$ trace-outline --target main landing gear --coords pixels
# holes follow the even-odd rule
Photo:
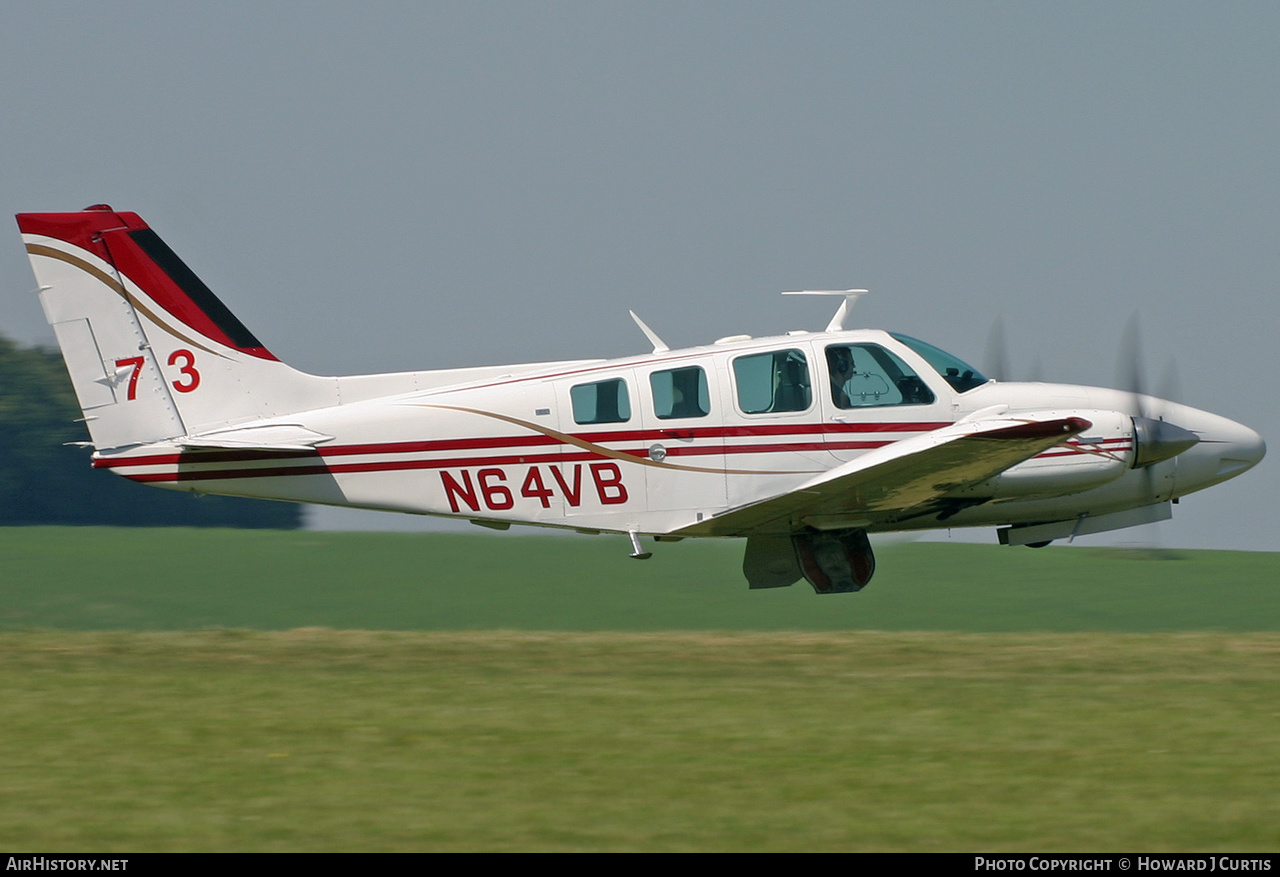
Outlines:
[[[819,594],[857,592],[867,585],[876,571],[874,554],[865,530],[856,529],[843,531],[816,531],[793,535],[792,540],[803,576]]]
[[[767,588],[789,586],[804,577],[819,594],[857,592],[870,581],[875,571],[875,558],[865,530],[851,529],[839,531],[825,531],[811,530],[790,535],[759,535],[749,537],[744,559],[743,570],[751,588]]]

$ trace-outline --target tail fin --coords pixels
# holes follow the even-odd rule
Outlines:
[[[303,374],[278,361],[147,225],[136,213],[118,213],[103,204],[76,213],[18,215],[17,220],[35,273],[46,318],[53,327],[95,446],[103,450],[187,436],[249,421],[335,404],[335,381]]]

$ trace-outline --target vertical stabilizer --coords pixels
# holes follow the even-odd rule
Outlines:
[[[135,213],[118,213],[103,204],[76,213],[18,215],[18,222],[36,277],[45,314],[57,337],[93,442],[101,450],[159,441],[335,403],[335,381],[303,374],[278,361]]]

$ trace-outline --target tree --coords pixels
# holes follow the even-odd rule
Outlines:
[[[212,526],[295,529],[302,525],[301,507],[294,504],[228,497],[207,497],[147,487],[90,467],[89,450],[67,444],[89,440],[74,393],[59,353],[38,348],[23,348],[0,336],[0,525],[37,524]]]

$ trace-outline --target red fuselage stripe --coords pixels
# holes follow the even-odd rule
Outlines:
[[[166,472],[123,474],[138,482],[175,482],[293,476],[581,462],[604,458],[601,454],[586,450],[566,450],[573,447],[552,437],[537,435],[518,437],[493,437],[412,442],[347,445],[307,451],[274,452],[254,450],[205,451],[94,460],[94,467],[116,469],[146,466],[184,466],[277,461],[298,461],[287,465],[170,470]],[[820,441],[743,444],[707,443],[693,446],[675,445],[666,447],[667,457],[819,452],[875,449],[893,443],[885,440],[860,440],[852,441]],[[549,449],[540,452],[486,456],[453,456],[438,459],[384,460],[348,463],[324,462],[329,458],[356,455],[416,454],[445,451],[523,448]],[[824,427],[809,425],[801,427],[725,427],[699,430],[700,438],[798,434],[809,435],[825,432]],[[1060,446],[1040,454],[1039,458],[1096,454],[1099,450],[1123,452],[1131,447],[1126,437],[1083,446]],[[629,431],[625,432],[580,434],[574,437],[589,441],[633,441],[672,438],[661,431]],[[842,425],[832,433],[890,432],[908,424]],[[641,460],[649,457],[648,447],[609,449]],[[909,424],[913,427],[936,426],[932,424]]]
[[[155,473],[122,474],[135,481],[144,482],[188,481],[375,472],[448,468],[565,463],[604,459],[602,455],[588,451],[572,451],[564,453],[508,455],[503,456],[458,457],[430,460],[373,461],[358,463],[330,463],[199,470],[188,469]],[[766,453],[827,450],[828,446],[821,443],[800,444],[689,448],[669,449],[668,456],[689,456],[742,453]],[[619,449],[618,452],[640,459],[649,458],[649,449]],[[840,447],[876,448],[889,442],[865,442],[861,443],[842,443]],[[182,460],[183,465],[196,461]]]
[[[504,448],[560,446],[566,444],[555,437],[543,435],[505,436],[389,443],[376,443],[318,447],[315,451],[211,450],[94,460],[95,468],[113,468],[191,463],[220,463],[299,459],[381,454],[402,454]],[[680,429],[637,430],[572,434],[573,438],[594,443],[607,442],[653,442],[742,437],[866,433],[925,432],[951,424],[941,423],[881,423],[784,426],[774,425]],[[828,442],[795,444],[741,445],[716,445],[704,450],[676,446],[667,449],[670,454],[708,453],[744,453],[793,450],[854,449],[880,446],[886,442]]]

